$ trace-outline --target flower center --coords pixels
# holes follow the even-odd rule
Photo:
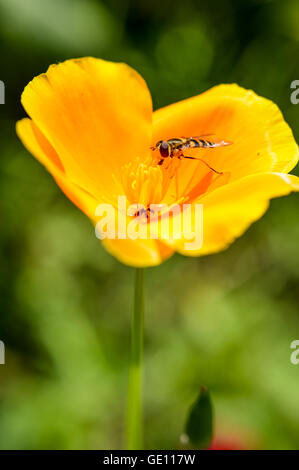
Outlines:
[[[131,204],[139,204],[147,208],[152,204],[158,204],[162,202],[167,192],[171,179],[162,171],[161,167],[153,165],[151,161],[142,164],[138,158],[133,162],[131,162],[123,166],[121,172],[121,183],[126,196],[128,200]]]
[[[227,175],[215,173],[204,165],[199,162],[187,163],[181,160],[173,158],[168,160],[165,165],[158,165],[156,161],[150,158],[146,161],[141,161],[136,157],[135,161],[125,164],[121,169],[118,181],[120,187],[120,191],[125,194],[128,204],[137,207],[130,216],[143,217],[146,221],[152,212],[150,205],[168,205],[181,204],[191,201],[210,190],[220,185],[225,184]]]

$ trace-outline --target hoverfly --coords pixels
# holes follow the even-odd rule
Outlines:
[[[208,167],[216,173],[221,174],[223,172],[218,171],[213,168],[205,161],[198,157],[188,156],[184,155],[184,150],[191,148],[210,149],[229,145],[233,142],[223,141],[225,140],[217,141],[211,141],[202,138],[214,134],[207,134],[193,137],[172,138],[168,140],[162,140],[158,141],[154,147],[151,147],[152,150],[158,150],[160,153],[160,159],[157,165],[162,165],[167,158],[189,159],[201,161]]]

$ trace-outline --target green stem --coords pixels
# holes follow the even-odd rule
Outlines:
[[[142,403],[142,367],[143,345],[143,327],[144,305],[144,270],[137,267],[135,275],[135,285],[134,306],[131,327],[131,351],[129,371],[128,401],[127,420],[127,446],[129,450],[137,450],[143,448]]]

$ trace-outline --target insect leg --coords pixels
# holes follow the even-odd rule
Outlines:
[[[176,196],[176,200],[178,200],[179,194],[179,187],[178,176],[178,172],[176,172],[175,175],[175,184]]]
[[[218,171],[209,165],[207,162],[200,158],[190,157],[192,156],[185,156],[184,154],[183,158],[195,160],[200,161],[205,164],[208,168],[216,173],[221,175],[222,174],[224,173],[219,171]]]

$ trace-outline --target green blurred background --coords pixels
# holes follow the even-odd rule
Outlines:
[[[0,242],[0,337],[6,344],[6,365],[0,365],[0,449],[114,449],[123,447],[124,424],[133,282],[133,270],[120,264],[103,250],[88,219],[64,197],[46,170],[27,153],[15,135],[15,121],[25,115],[19,101],[22,89],[33,76],[45,71],[49,64],[69,58],[90,55],[128,63],[144,76],[152,93],[155,108],[197,94],[220,82],[236,82],[276,101],[299,140],[299,108],[290,103],[290,82],[299,78],[299,3],[295,0],[273,1],[260,0],[174,1],[18,0],[0,0],[0,78],[6,84],[6,104],[0,106],[0,213],[1,219]],[[290,341],[299,338],[299,240],[298,195],[272,201],[269,212],[225,252],[204,258],[192,259],[175,256],[160,267],[147,270],[145,338],[145,428],[147,449],[176,448],[190,403],[194,400],[201,384],[210,387],[214,401],[218,439],[240,440],[244,448],[299,449],[299,367],[290,363]]]

